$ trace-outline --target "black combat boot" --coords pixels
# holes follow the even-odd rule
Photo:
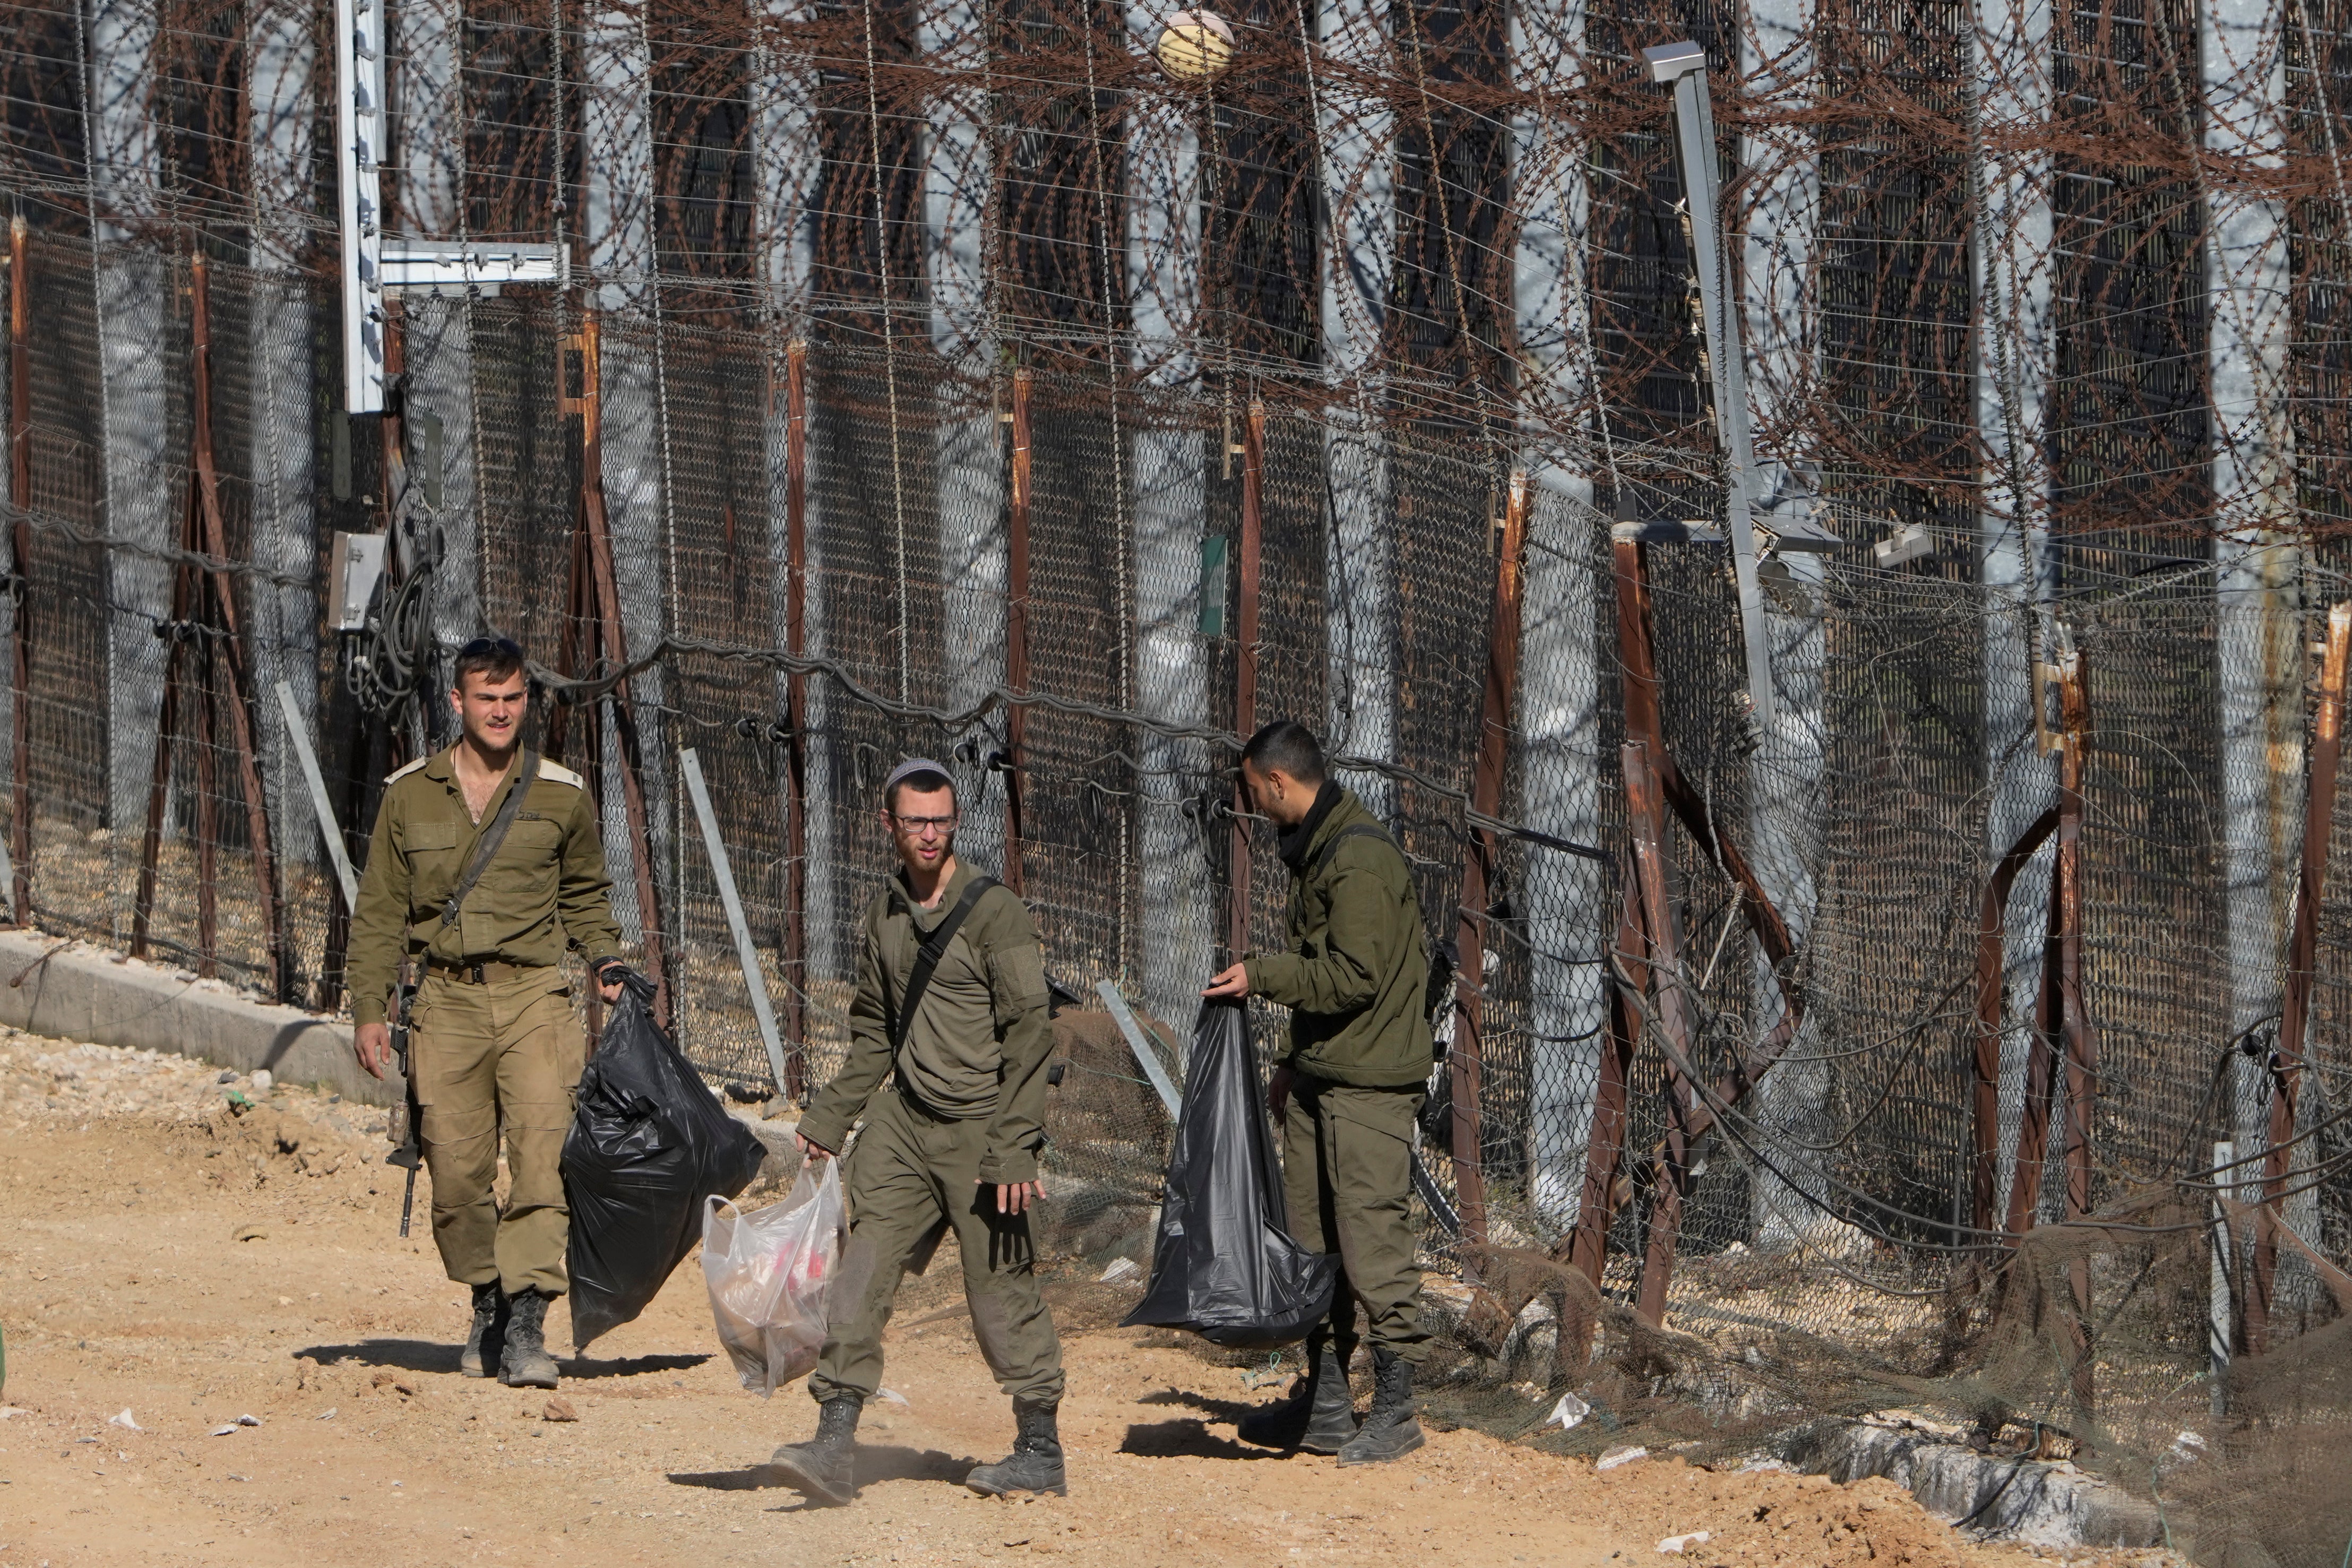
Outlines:
[[[1003,1496],[1016,1492],[1067,1494],[1063,1451],[1057,1434],[1057,1402],[1037,1402],[1017,1399],[1013,1402],[1017,1434],[1011,1454],[1003,1461],[976,1467],[966,1478],[967,1488],[983,1495]]]
[[[778,1447],[766,1467],[771,1482],[794,1486],[815,1500],[841,1505],[856,1499],[854,1437],[862,1410],[862,1400],[852,1394],[834,1397],[821,1404],[817,1434],[809,1441]]]
[[[460,1360],[461,1374],[474,1379],[491,1375],[496,1368],[485,1365],[485,1350],[489,1350],[494,1357],[505,1333],[507,1318],[506,1302],[497,1280],[472,1286],[472,1321]]]
[[[1390,1461],[1423,1446],[1425,1437],[1414,1415],[1417,1408],[1412,1391],[1413,1366],[1388,1350],[1375,1348],[1375,1398],[1360,1430],[1338,1451],[1340,1467]]]
[[[1286,1401],[1245,1414],[1237,1423],[1237,1434],[1243,1441],[1262,1446],[1300,1449],[1316,1454],[1335,1455],[1357,1432],[1351,1393],[1341,1356],[1328,1344],[1308,1356],[1307,1373],[1296,1383]]]
[[[499,1381],[508,1386],[554,1389],[559,1385],[558,1367],[544,1344],[544,1318],[551,1296],[528,1287],[509,1298],[509,1315],[504,1340]]]

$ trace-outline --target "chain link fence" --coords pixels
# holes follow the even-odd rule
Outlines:
[[[347,929],[278,685],[321,763],[335,827],[360,858],[383,774],[446,735],[446,650],[483,628],[520,637],[547,677],[541,740],[593,783],[625,926],[659,960],[684,1048],[711,1080],[763,1095],[774,1077],[679,753],[697,756],[798,1094],[839,1063],[860,912],[890,866],[877,789],[903,754],[948,762],[965,794],[964,852],[1020,885],[1068,993],[1053,1122],[1058,1247],[1097,1263],[1148,1250],[1169,1120],[1094,987],[1119,985],[1180,1083],[1193,994],[1232,943],[1278,944],[1286,875],[1261,831],[1236,888],[1232,765],[1240,729],[1284,714],[1332,734],[1342,773],[1398,831],[1435,946],[1479,933],[1440,1088],[1477,1083],[1424,1162],[1469,1228],[1426,1231],[1444,1333],[1432,1410],[1570,1452],[1644,1438],[1714,1460],[1789,1447],[1808,1422],[1899,1405],[1935,1414],[1990,1456],[2065,1453],[2150,1500],[2200,1561],[2333,1562],[2351,1527],[2341,1340],[2352,1232],[2347,808],[2334,799],[2297,1115],[2277,1210],[2294,1235],[2257,1282],[2260,1180],[2214,1154],[2267,1143],[2303,837],[2322,605],[2345,594],[2336,547],[2285,551],[2260,581],[2210,544],[2034,538],[2021,587],[1988,580],[1972,522],[1936,517],[1930,554],[1885,570],[1863,550],[1777,559],[1766,599],[1781,710],[1769,730],[1750,717],[1726,552],[1612,521],[1634,492],[1549,481],[1519,493],[1484,440],[1402,421],[1368,430],[1308,408],[1265,413],[1261,467],[1235,419],[1057,370],[975,392],[929,372],[927,352],[847,338],[785,354],[768,335],[625,312],[592,323],[552,298],[408,300],[399,419],[351,422],[333,408],[332,296],[290,276],[36,237],[26,250],[32,329],[0,359],[29,378],[11,613],[27,647],[22,779],[33,921],[333,1011]],[[1642,868],[1628,770],[1670,759],[1682,792],[1652,864],[1674,917],[1627,947],[1627,886]],[[335,535],[390,521],[397,568],[363,633],[333,630],[323,578]],[[2261,1289],[2263,1336],[2219,1373],[2209,1331]],[[137,309],[148,364],[107,360],[99,313]],[[1475,809],[1479,743],[1492,723],[1507,740],[1495,811]],[[2076,679],[2078,783],[2040,731],[2073,722],[2053,685]],[[1601,1414],[1538,1439],[1544,1409],[1573,1389]],[[213,347],[204,421],[193,345],[200,296]],[[1516,622],[1517,658],[1491,683],[1499,603]],[[1777,967],[1756,932],[1768,906],[1791,944]],[[1481,905],[1464,908],[1467,862],[1484,854]],[[620,624],[599,606],[600,548]],[[1986,891],[2014,846],[2008,897]]]

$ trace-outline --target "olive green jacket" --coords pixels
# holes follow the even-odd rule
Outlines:
[[[470,862],[481,827],[493,821],[513,784],[520,755],[490,797],[478,826],[470,816],[447,750],[406,765],[387,778],[352,919],[346,978],[356,1024],[383,1023],[400,962],[412,950],[449,962],[498,962],[537,966],[556,965],[568,947],[578,950],[592,968],[620,955],[620,935],[611,910],[598,820],[579,773],[545,761],[497,854],[462,905],[457,921],[443,928],[440,910]]]
[[[989,1128],[979,1179],[994,1184],[1034,1181],[1042,1143],[1046,1062],[1053,1046],[1040,940],[1024,904],[1001,885],[984,893],[948,944],[909,1024],[899,1072],[903,1088],[930,1111],[954,1121],[988,1120]],[[882,987],[887,973],[891,999],[902,998],[921,943],[960,900],[978,871],[961,860],[932,910],[919,907],[901,871],[892,876],[868,907],[850,1017],[852,1039],[842,1068],[813,1101],[798,1130],[810,1142],[837,1152],[871,1096],[894,1068]]]
[[[1318,871],[1315,860],[1324,847],[1352,826],[1382,826],[1350,791],[1340,790],[1336,803],[1316,827],[1293,869],[1287,920],[1289,952],[1249,956],[1244,961],[1252,994],[1293,1009],[1287,1064],[1297,1071],[1336,1082],[1370,1087],[1400,1086],[1425,1081],[1433,1062],[1433,1040],[1423,1006],[1428,974],[1427,941],[1409,867],[1386,830],[1347,837]]]

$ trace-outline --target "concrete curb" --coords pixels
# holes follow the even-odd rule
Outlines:
[[[400,1102],[404,1091],[397,1076],[377,1081],[357,1067],[351,1024],[293,1008],[252,1001],[224,985],[35,931],[0,932],[0,1024],[49,1037],[183,1055],[246,1072],[266,1068],[280,1081],[319,1085],[351,1100],[387,1107]]]
[[[2153,1505],[2079,1470],[2073,1463],[1981,1456],[1958,1440],[1960,1429],[1911,1418],[1884,1415],[1851,1422],[1821,1421],[1791,1435],[1780,1456],[1790,1467],[1845,1484],[1868,1477],[1885,1477],[1909,1489],[1927,1510],[1980,1537],[2057,1549],[2160,1546],[2165,1541],[2163,1518]]]

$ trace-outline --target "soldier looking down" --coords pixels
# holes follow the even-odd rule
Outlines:
[[[921,1269],[946,1232],[956,1237],[974,1334],[1001,1389],[1013,1398],[1017,1436],[1008,1458],[972,1469],[965,1484],[982,1494],[1067,1492],[1056,1415],[1065,1384],[1057,1336],[1034,1276],[1028,1207],[1045,1195],[1037,1167],[1051,1034],[1040,940],[1021,899],[954,856],[958,805],[953,782],[940,764],[919,757],[901,763],[885,781],[881,817],[902,863],[867,909],[850,1018],[853,1037],[841,1071],[814,1100],[796,1133],[803,1151],[819,1159],[841,1150],[854,1122],[866,1119],[843,1171],[851,1229],[829,1299],[829,1333],[808,1386],[821,1411],[815,1437],[776,1449],[769,1469],[819,1501],[845,1502],[855,1496],[854,1436],[864,1403],[880,1387],[882,1334],[905,1273]]]
[[[1288,1048],[1268,1084],[1269,1110],[1281,1127],[1285,1193],[1293,1237],[1312,1252],[1339,1254],[1342,1268],[1329,1316],[1307,1340],[1307,1372],[1286,1402],[1244,1416],[1236,1428],[1244,1441],[1337,1454],[1341,1466],[1387,1461],[1423,1446],[1412,1390],[1413,1368],[1427,1353],[1409,1201],[1415,1120],[1433,1061],[1433,1041],[1423,1005],[1429,965],[1427,939],[1409,868],[1396,841],[1354,794],[1328,777],[1320,742],[1299,723],[1280,720],[1253,735],[1242,753],[1241,774],[1255,809],[1277,826],[1279,856],[1291,873],[1286,952],[1253,954],[1215,975],[1203,995],[1231,1001],[1254,994],[1292,1010]],[[1373,1352],[1376,1385],[1371,1407],[1359,1430],[1346,1369],[1357,1339],[1356,1307],[1360,1302]]]
[[[608,1004],[619,1000],[619,934],[611,910],[597,816],[581,777],[520,745],[529,697],[522,649],[509,639],[484,637],[457,651],[450,700],[463,732],[455,745],[403,767],[387,778],[351,930],[348,972],[360,1065],[381,1079],[393,1056],[387,1009],[401,971],[419,966],[408,1064],[431,1184],[433,1234],[449,1279],[471,1287],[474,1309],[460,1370],[517,1386],[556,1387],[559,1372],[543,1342],[547,1304],[567,1291],[568,1208],[558,1163],[587,1055],[561,962],[567,948],[581,952]],[[512,1185],[503,1212],[492,1197],[502,1127]],[[496,850],[480,868],[473,863],[487,839]]]

